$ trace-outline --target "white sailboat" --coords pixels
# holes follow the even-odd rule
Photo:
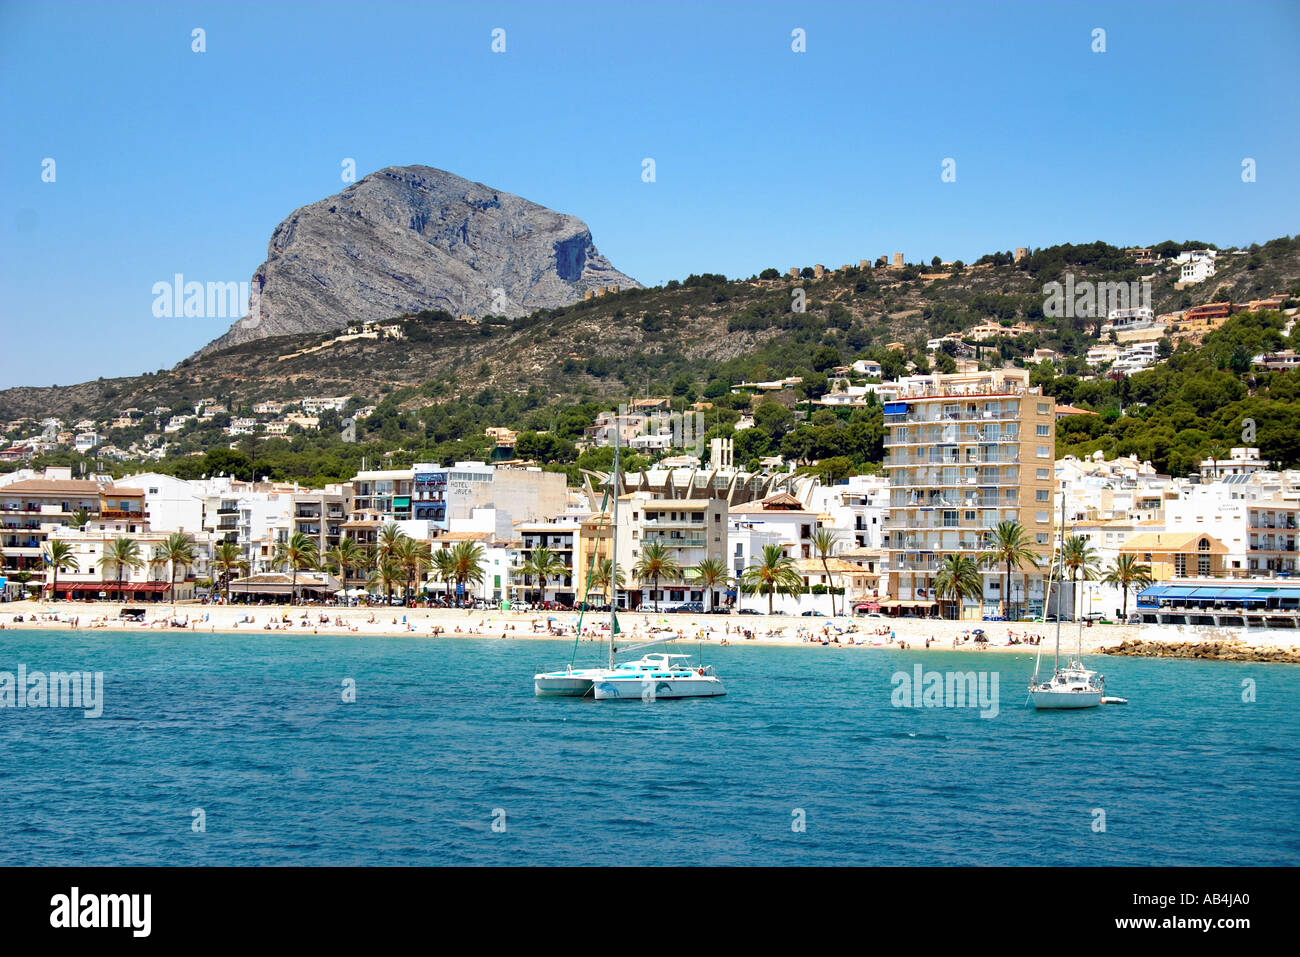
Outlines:
[[[1082,629],[1080,627],[1076,657],[1069,660],[1063,669],[1060,660],[1061,603],[1059,599],[1061,582],[1058,582],[1054,666],[1051,678],[1040,681],[1040,670],[1042,654],[1040,646],[1034,674],[1029,687],[1029,695],[1035,709],[1079,709],[1096,707],[1101,704],[1104,691],[1104,676],[1085,668],[1082,661],[1081,644]],[[1062,522],[1058,554],[1063,554],[1065,522],[1065,496],[1062,489]],[[1055,562],[1049,570],[1048,598],[1050,604],[1051,585]]]
[[[616,420],[613,468],[611,489],[613,498],[612,508],[611,529],[610,635],[608,664],[606,668],[573,669],[571,661],[563,671],[543,672],[534,675],[535,696],[571,696],[584,697],[592,692],[594,681],[605,674],[614,671],[615,642],[618,634],[617,607],[618,589],[617,542],[620,462],[620,436]]]
[[[640,651],[676,640],[676,636],[648,640],[620,647],[617,614],[618,585],[617,545],[620,443],[616,429],[613,471],[613,492],[611,552],[611,623],[607,668],[574,669],[571,664],[561,671],[539,673],[534,676],[535,695],[584,697],[590,694],[596,700],[640,700],[649,702],[663,698],[703,697],[725,695],[725,687],[710,666],[693,667],[683,661],[690,655],[660,654],[643,655],[639,660],[614,665],[615,654],[625,651]]]
[[[644,656],[634,669],[611,671],[596,679],[593,686],[593,694],[596,700],[641,700],[647,702],[663,699],[718,696],[726,694],[725,687],[709,665],[692,666],[689,662],[691,655],[675,654],[655,654]]]

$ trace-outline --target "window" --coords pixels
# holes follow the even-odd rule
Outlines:
[[[1040,437],[1048,437],[1050,434],[1050,426],[1045,424],[1039,424],[1036,428],[1036,434]]]
[[[1036,446],[1036,456],[1042,458],[1048,458],[1051,454],[1050,448],[1047,446]]]
[[[1039,480],[1046,480],[1050,478],[1050,470],[1046,468],[1038,468],[1036,471],[1036,478]]]
[[[1045,523],[1049,521],[1049,515],[1047,511],[1036,511],[1036,522],[1041,523]]]
[[[1048,544],[1048,533],[1036,533],[1035,538],[1037,544]]]
[[[1038,403],[1037,406],[1038,414],[1043,415],[1050,414],[1052,410],[1051,404],[1047,403]]]
[[[1044,489],[1040,489],[1035,492],[1036,501],[1043,502],[1050,501],[1050,496],[1051,494],[1050,490]]]

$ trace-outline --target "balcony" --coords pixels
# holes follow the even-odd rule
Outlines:
[[[657,544],[671,548],[702,547],[706,546],[707,538],[676,538],[660,536],[643,538],[643,544]]]
[[[99,518],[104,521],[115,520],[121,520],[142,521],[147,514],[143,511],[126,510],[114,509],[102,509],[99,514]]]

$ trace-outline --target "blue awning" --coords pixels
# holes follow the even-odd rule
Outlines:
[[[898,414],[908,412],[908,403],[904,402],[893,402],[891,403],[886,403],[884,407],[884,414]]]

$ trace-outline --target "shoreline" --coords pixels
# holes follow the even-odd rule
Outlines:
[[[440,637],[574,640],[578,612],[511,612],[388,607],[338,607],[314,605],[207,605],[178,602],[174,616],[184,627],[172,626],[172,605],[147,606],[144,622],[121,620],[122,602],[21,602],[0,604],[0,631],[56,629],[230,634],[367,635],[381,637]],[[876,618],[656,614],[625,611],[619,615],[621,633],[630,640],[660,638],[676,632],[680,641],[730,645],[810,646],[914,650],[1034,653],[1054,647],[1055,629],[1051,624]],[[1300,663],[1300,634],[1270,632],[1243,635],[1239,630],[1184,626],[1098,625],[1081,629],[1083,654]],[[609,615],[590,612],[583,620],[583,641],[607,641]],[[1062,650],[1077,649],[1081,634],[1077,623],[1064,623],[1061,632]],[[972,641],[973,630],[982,628],[988,641],[982,645]],[[1024,642],[1030,634],[1041,637],[1041,646]]]

